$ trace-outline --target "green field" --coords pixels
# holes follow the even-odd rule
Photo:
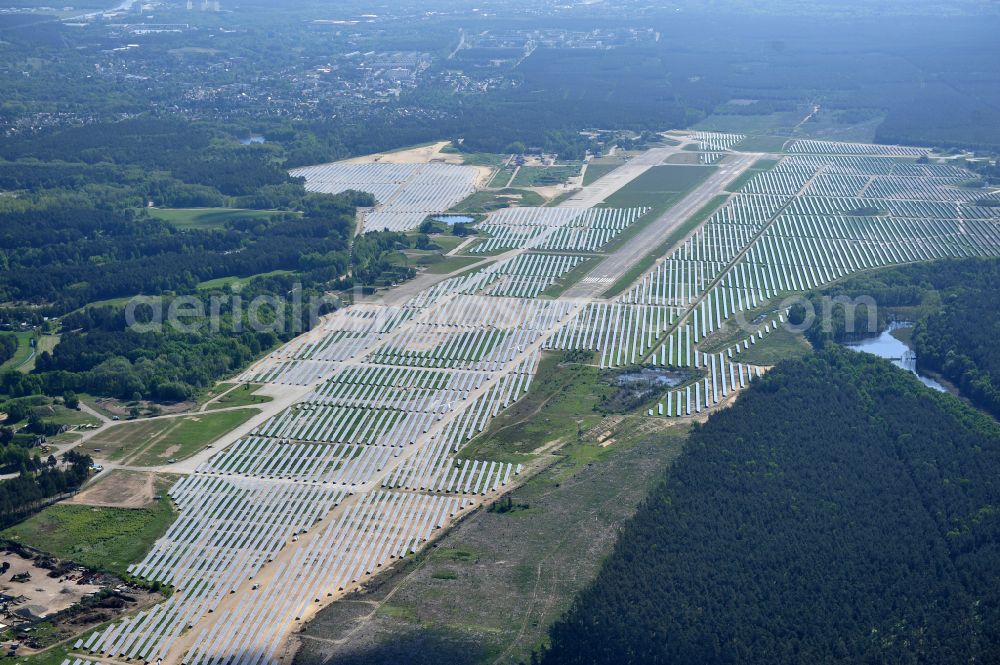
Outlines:
[[[507,188],[502,190],[492,191],[480,191],[472,194],[449,211],[453,213],[486,213],[513,205],[526,206],[540,206],[545,203],[545,199],[540,195],[534,192],[521,189]]]
[[[664,164],[700,165],[701,162],[699,153],[681,151],[670,156],[664,162]]]
[[[488,184],[488,187],[495,188],[502,188],[508,186],[515,169],[512,167],[505,167],[507,168],[500,169],[493,177]]]
[[[165,221],[181,229],[200,228],[218,228],[224,226],[226,222],[239,219],[268,219],[277,214],[286,214],[282,211],[241,209],[229,208],[146,208],[147,212],[151,217]]]
[[[99,419],[85,412],[66,408],[61,404],[54,403],[33,408],[33,413],[48,422],[64,425],[79,425],[84,424],[95,425],[100,424]]]
[[[756,152],[779,153],[783,151],[784,145],[791,139],[783,136],[759,135],[752,135],[747,137],[733,148],[736,150],[750,152]]]
[[[569,178],[579,175],[582,166],[579,162],[571,164],[544,167],[532,166],[521,166],[511,185],[517,187],[551,186],[565,183]]]
[[[199,290],[220,289],[228,286],[230,287],[237,284],[241,285],[245,285],[255,278],[294,274],[294,272],[289,270],[276,270],[270,272],[258,274],[246,277],[229,276],[200,282],[197,287]]]
[[[588,166],[583,178],[583,185],[587,186],[621,166],[624,162],[620,160],[612,160],[608,161],[598,160],[593,160]]]
[[[163,535],[174,518],[175,513],[169,500],[161,500],[146,508],[137,509],[94,507],[81,505],[59,504],[51,506],[21,523],[1,532],[0,537],[43,551],[93,569],[106,571],[120,575],[126,575],[128,566],[142,559],[152,546],[156,539]]]
[[[455,256],[451,257],[443,257],[439,260],[431,264],[426,266],[426,272],[433,274],[447,274],[466,267],[481,261],[485,257],[471,256]]]
[[[253,406],[267,403],[272,401],[273,397],[255,394],[263,386],[255,384],[245,384],[236,388],[210,404],[207,408],[209,410],[241,406]]]
[[[441,540],[375,580],[366,594],[336,602],[304,627],[303,649],[296,655],[296,663],[311,665],[337,661],[334,654],[353,653],[371,654],[371,662],[408,662],[407,654],[420,652],[426,662],[466,665],[496,663],[507,665],[530,662],[530,651],[545,640],[548,626],[566,611],[576,594],[590,582],[613,547],[621,525],[681,451],[687,428],[675,427],[662,432],[619,441],[608,448],[573,444],[552,459],[553,463],[511,494],[518,508],[505,514],[480,510],[443,536]]]
[[[800,334],[790,332],[783,326],[779,325],[777,329],[766,335],[754,345],[739,355],[739,361],[757,365],[774,365],[783,360],[800,358],[811,353],[812,349],[808,341]]]
[[[32,332],[17,332],[12,334],[17,338],[18,346],[12,358],[0,365],[0,371],[17,369],[24,365],[33,354],[33,350],[31,346],[31,341],[36,335]]]
[[[804,108],[767,114],[755,115],[713,114],[691,128],[703,131],[713,131],[730,132],[750,135],[773,134],[777,135],[790,133],[801,122],[809,111]]]
[[[0,366],[0,371],[16,370],[26,373],[31,372],[35,367],[35,361],[38,354],[47,351],[51,353],[60,340],[59,335],[47,334],[37,335],[33,332],[17,332],[12,334],[17,338],[18,346],[14,356]],[[32,338],[36,339],[36,347],[32,349],[31,342]]]
[[[662,206],[666,203],[672,204],[714,172],[716,167],[710,166],[662,165],[651,168],[617,192],[611,195],[604,203],[607,207]]]
[[[121,461],[134,466],[156,466],[166,464],[170,458],[182,459],[191,456],[224,434],[248,420],[259,412],[255,409],[241,409],[237,410],[193,415],[172,418],[159,418],[136,422],[122,423],[97,434],[80,447],[80,452],[97,455],[102,458]]]
[[[613,389],[600,383],[601,371],[596,366],[576,364],[562,364],[565,355],[553,353],[544,356],[527,395],[497,416],[486,431],[471,441],[460,453],[460,458],[521,462],[529,460],[529,453],[555,441],[575,442],[579,431],[594,426],[602,417],[594,410],[602,396],[610,393]]]

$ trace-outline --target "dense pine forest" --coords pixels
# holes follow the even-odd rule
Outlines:
[[[868,330],[868,309],[862,306],[855,310],[853,333],[848,332],[848,313],[843,306],[834,307],[833,327],[825,331],[821,319],[815,320],[807,334],[814,345],[821,347],[830,341],[842,342],[846,339],[880,332],[891,319],[911,321],[916,324],[912,340],[919,367],[942,375],[955,384],[975,405],[1000,418],[1000,358],[996,346],[1000,333],[1000,320],[986,314],[1000,311],[1000,259],[966,259],[905,266],[855,277],[811,297],[815,311],[821,311],[823,297],[849,297],[871,296],[878,305],[878,330]]]
[[[997,662],[1000,658],[1000,520],[994,504],[1000,485],[1000,426],[949,397],[924,389],[914,377],[874,357],[833,348],[802,360],[782,363],[729,408],[693,430],[685,452],[627,527],[599,576],[551,632],[551,648],[536,659],[547,665],[590,663],[828,663]]]
[[[67,493],[76,491],[87,480],[93,460],[88,456],[69,451],[63,457],[64,466],[60,468],[54,456],[44,461],[36,456],[30,457],[22,449],[15,447],[4,447],[3,452],[4,469],[12,469],[20,475],[0,483],[0,527],[5,527],[22,519],[33,510],[37,510],[46,500]]]

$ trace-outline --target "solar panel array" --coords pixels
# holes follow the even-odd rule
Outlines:
[[[819,154],[787,157],[769,171],[758,173],[695,233],[639,279],[619,300],[630,305],[659,305],[680,308],[661,345],[645,358],[663,366],[698,369],[703,376],[667,396],[654,412],[664,415],[690,415],[723,401],[734,387],[756,376],[737,361],[740,353],[753,345],[782,321],[781,311],[767,330],[758,330],[720,355],[703,351],[737,314],[756,311],[786,294],[811,290],[860,271],[905,263],[955,257],[1000,255],[1000,209],[975,204],[989,194],[962,186],[971,179],[968,172],[952,165],[920,164],[899,159],[924,152],[882,145],[869,150],[850,143],[816,146],[811,141],[799,147]]]
[[[648,212],[649,208],[582,208],[560,207],[539,208],[533,207],[507,208],[492,214],[476,228],[490,236],[470,249],[470,253],[485,253],[518,248],[528,248],[538,250],[595,252],[614,239]]]
[[[443,281],[397,306],[362,304],[343,309],[250,368],[239,380],[299,386],[300,400],[279,410],[202,464],[169,491],[181,515],[131,573],[175,587],[169,600],[85,636],[74,647],[93,656],[191,663],[276,662],[283,639],[327,601],[358,586],[380,570],[421,547],[451,521],[507,487],[524,470],[518,465],[465,455],[467,444],[529,390],[543,351],[581,349],[596,353],[602,367],[625,367],[639,363],[684,370],[691,378],[665,390],[649,416],[689,417],[724,403],[767,370],[746,361],[747,353],[782,326],[785,313],[766,303],[789,292],[810,289],[861,270],[946,256],[1000,255],[1000,209],[977,205],[960,185],[969,175],[957,167],[900,161],[896,147],[866,152],[852,144],[803,143],[797,154],[753,178],[702,226],[614,301],[543,298],[541,294],[585,260],[572,252],[599,249],[642,216],[644,209],[509,209],[491,216],[484,225],[493,236],[476,248],[481,252],[510,248],[511,255],[466,274]],[[739,337],[717,334],[737,315],[766,312]],[[734,138],[702,137],[717,152]]]
[[[729,133],[713,132],[695,132],[694,139],[697,144],[699,149],[705,151],[728,151],[737,144],[746,139],[745,135]]]
[[[474,167],[436,163],[420,164],[401,164],[371,163],[367,164],[333,163],[290,170],[291,176],[305,178],[307,191],[335,194],[350,190],[369,192],[377,199],[378,207],[364,215],[363,227],[365,231],[407,231],[417,228],[427,216],[444,212],[474,193],[477,173]]]

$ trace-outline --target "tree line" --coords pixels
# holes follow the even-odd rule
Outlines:
[[[550,631],[551,646],[532,657],[533,664],[632,663],[654,664],[927,662],[946,663],[994,662],[1000,659],[1000,515],[993,505],[1000,487],[1000,426],[949,396],[926,390],[913,376],[873,356],[833,347],[821,353],[781,364],[738,398],[736,405],[693,427],[686,449],[626,527],[598,576]]]
[[[814,346],[821,348],[828,344],[880,333],[891,319],[908,319],[915,324],[912,341],[919,369],[932,371],[942,375],[955,385],[975,404],[996,417],[1000,417],[1000,355],[996,350],[998,329],[993,313],[1000,311],[1000,259],[961,259],[897,267],[857,276],[810,296],[814,310],[821,311],[824,298],[869,296],[878,304],[875,329],[869,329],[868,307],[863,304],[855,309],[836,304],[828,330],[821,319],[816,319],[806,334]],[[797,320],[800,315],[793,311],[789,317]]]

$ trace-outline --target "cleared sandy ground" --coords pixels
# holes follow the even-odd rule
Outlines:
[[[437,162],[458,165],[465,165],[463,157],[460,153],[452,153],[442,152],[443,148],[450,145],[450,141],[442,141],[429,145],[416,147],[404,150],[360,156],[343,161],[343,163],[358,163],[419,164]],[[494,169],[484,166],[467,165],[476,169],[477,175],[476,184],[477,190],[485,187],[492,175]]]
[[[49,571],[35,566],[33,561],[24,559],[13,553],[4,552],[0,561],[10,563],[10,568],[0,581],[0,593],[16,598],[25,597],[24,602],[16,605],[11,609],[24,610],[37,617],[44,617],[68,608],[78,602],[84,597],[100,590],[99,586],[77,583],[76,577],[64,578],[53,578],[48,576]],[[29,581],[13,582],[12,578],[23,573],[31,575]]]
[[[115,469],[99,481],[65,502],[70,504],[100,507],[125,508],[143,508],[154,503],[155,490],[154,481],[156,474],[149,472],[130,471]]]

